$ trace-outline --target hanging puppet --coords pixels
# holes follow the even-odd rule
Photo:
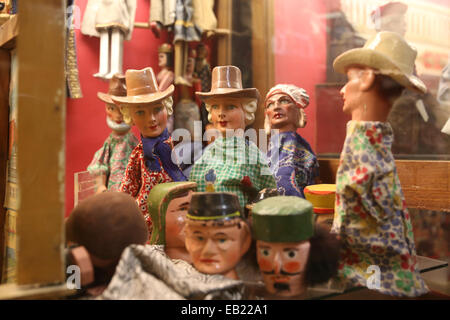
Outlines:
[[[137,1],[135,0],[89,0],[84,15],[81,30],[83,34],[100,38],[99,71],[93,76],[105,79],[111,79],[115,73],[123,73],[123,39],[130,40],[133,32]]]

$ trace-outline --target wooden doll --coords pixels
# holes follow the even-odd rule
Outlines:
[[[169,86],[173,84],[174,78],[174,73],[172,69],[173,67],[173,49],[171,45],[167,43],[165,43],[158,47],[158,65],[161,69],[157,75],[157,81],[159,85],[159,90],[162,91],[166,90]]]
[[[239,279],[235,269],[237,264],[250,247],[251,241],[251,236],[249,227],[242,217],[242,211],[237,196],[230,193],[212,192],[210,193],[194,193],[192,197],[187,216],[186,225],[186,248],[191,256],[193,264],[198,271],[208,274],[220,274],[232,279]]]
[[[381,273],[378,283],[369,287],[387,295],[416,297],[429,291],[420,275],[417,265],[417,259],[411,220],[404,198],[391,149],[394,138],[392,128],[387,120],[394,101],[400,96],[405,88],[416,92],[425,93],[427,89],[423,82],[413,74],[415,60],[417,53],[399,34],[391,32],[380,32],[368,40],[363,48],[353,49],[343,53],[334,60],[334,68],[337,72],[346,74],[349,80],[340,92],[344,102],[343,111],[351,116],[352,120],[347,123],[347,133],[336,178],[336,209],[332,231],[338,234],[343,243],[340,271],[341,279],[350,286],[367,286],[367,281],[372,272],[367,269],[371,266],[377,266]]]
[[[197,184],[194,182],[185,181],[187,182],[170,182],[157,185],[149,192],[148,202],[149,210],[153,224],[153,229],[150,241],[150,244],[160,245],[164,245],[164,250],[169,257],[173,259],[181,259],[191,263],[191,258],[185,247],[185,224],[187,211],[189,207],[192,195],[196,190]]]
[[[211,89],[209,92],[195,92],[198,97],[205,102],[209,120],[213,125],[218,137],[205,149],[201,158],[195,162],[190,173],[190,180],[197,182],[199,191],[205,191],[208,184],[211,190],[223,192],[231,192],[238,195],[241,207],[245,207],[248,201],[261,190],[265,188],[275,188],[276,184],[268,166],[266,158],[252,141],[244,140],[244,128],[254,122],[259,94],[257,88],[242,88],[242,79],[240,69],[234,66],[221,66],[213,69]]]
[[[174,90],[173,84],[164,91],[160,91],[152,68],[148,67],[141,70],[126,70],[127,97],[112,96],[112,100],[119,106],[124,118],[125,122],[136,125],[141,135],[141,141],[133,151],[130,156],[126,171],[119,190],[130,194],[135,198],[150,228],[152,224],[147,205],[147,199],[150,191],[156,184],[174,181],[186,181],[185,177],[178,166],[172,162],[172,154],[173,144],[166,127],[168,115],[172,114],[172,94]]]
[[[111,79],[115,73],[122,73],[123,57],[123,42],[124,38],[130,41],[133,29],[136,10],[136,0],[89,0],[87,5],[82,24],[82,33],[87,35],[99,37],[100,39],[99,72],[93,75],[103,79]]]
[[[339,254],[339,241],[319,226],[314,227],[313,209],[311,203],[299,197],[291,196],[278,196],[265,199],[255,204],[252,210],[252,226],[253,236],[256,241],[258,263],[268,293],[276,296],[289,297],[304,297],[307,287],[326,282],[337,273]]]
[[[306,115],[304,109],[309,105],[309,97],[306,91],[293,85],[279,84],[270,89],[266,96],[265,105],[265,128],[267,135],[273,130],[278,130],[279,133],[272,135],[268,153],[269,164],[275,177],[280,194],[304,197],[303,190],[305,186],[315,183],[315,178],[318,177],[318,164],[316,156],[309,144],[297,131],[297,130],[306,126]]]
[[[97,193],[107,190],[114,191],[118,191],[127,165],[129,156],[139,142],[130,130],[131,127],[123,121],[123,117],[118,106],[115,105],[110,96],[126,96],[127,92],[126,89],[125,76],[117,74],[110,80],[108,93],[97,92],[98,98],[105,103],[106,113],[107,114],[106,121],[108,126],[112,131],[100,149],[95,154],[87,169],[92,174],[98,176],[98,186]]]

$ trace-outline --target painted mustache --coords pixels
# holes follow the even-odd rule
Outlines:
[[[293,276],[301,274],[303,272],[290,273],[283,270],[280,270],[280,274],[282,275]],[[263,271],[262,273],[266,275],[275,275],[275,271],[273,270],[271,271]]]

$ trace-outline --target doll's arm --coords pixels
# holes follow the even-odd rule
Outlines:
[[[127,193],[136,198],[139,192],[141,184],[141,167],[139,159],[139,155],[136,147],[131,154],[129,160],[122,182],[118,191]]]

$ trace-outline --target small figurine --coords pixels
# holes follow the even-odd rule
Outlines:
[[[375,28],[377,32],[384,31],[396,32],[397,33],[404,37],[407,30],[407,26],[405,17],[408,7],[407,5],[401,2],[388,2],[388,3],[379,7],[372,11],[371,15],[371,19],[374,24]]]
[[[187,211],[189,207],[192,193],[196,191],[197,184],[194,182],[170,182],[157,185],[149,192],[148,201],[149,210],[153,224],[153,229],[150,241],[150,244],[160,245],[164,245],[164,250],[171,259],[181,259],[191,263],[191,258],[185,247],[185,223]]]
[[[87,35],[100,37],[99,72],[93,75],[103,79],[111,79],[115,73],[122,73],[123,55],[123,42],[124,38],[130,41],[133,30],[136,11],[136,0],[89,0],[87,5],[82,24],[82,33]]]
[[[195,162],[190,173],[190,180],[197,182],[199,191],[205,191],[207,184],[207,175],[215,178],[209,181],[210,188],[220,192],[232,192],[238,196],[241,207],[245,207],[248,201],[261,190],[265,188],[275,188],[276,184],[268,166],[266,158],[252,141],[248,141],[243,137],[245,127],[254,122],[259,93],[256,88],[242,88],[242,79],[240,69],[234,66],[220,66],[213,69],[212,76],[212,89],[208,92],[196,92],[197,96],[204,101],[209,114],[208,118],[216,130],[221,136],[216,138],[205,150],[201,158]]]
[[[184,80],[183,84],[177,84],[175,94],[177,103],[174,110],[174,129],[185,129],[189,131],[192,140],[197,140],[203,137],[194,137],[194,121],[200,121],[200,108],[199,106],[201,102],[196,98],[195,93],[197,91],[201,91],[201,85],[199,79],[194,78],[193,73],[194,73],[196,52],[194,49],[189,49],[189,53],[186,66],[186,71],[183,78]]]
[[[104,143],[102,148],[97,151],[87,169],[92,174],[98,177],[98,183],[97,194],[106,190],[114,191],[118,191],[127,165],[129,156],[139,142],[132,132],[130,132],[130,126],[123,121],[123,117],[118,106],[115,105],[110,96],[127,96],[125,80],[125,76],[116,73],[110,81],[108,93],[97,92],[98,98],[105,103],[107,117],[106,118],[107,125],[112,131]]]
[[[194,265],[197,270],[203,273],[210,274],[220,274],[232,279],[238,279],[235,268],[239,261],[249,248],[251,243],[251,236],[249,227],[242,217],[242,211],[237,196],[231,193],[213,192],[209,193],[194,193],[192,197],[187,216],[186,225],[186,249],[190,254]]]
[[[268,153],[269,164],[277,182],[277,186],[281,194],[297,196],[304,198],[303,190],[305,186],[315,183],[315,178],[318,177],[318,169],[319,167],[316,156],[308,142],[297,133],[297,129],[305,127],[306,123],[306,116],[304,109],[309,105],[309,97],[306,91],[293,85],[288,85],[280,84],[271,88],[266,96],[265,105],[265,129],[268,135],[272,129],[279,130],[279,134],[272,135]]]
[[[371,283],[371,288],[387,295],[415,297],[427,293],[428,289],[419,273],[413,231],[409,213],[404,198],[391,149],[394,137],[391,125],[386,122],[394,101],[400,96],[405,88],[424,94],[427,90],[423,82],[417,77],[413,75],[414,63],[417,53],[399,34],[391,32],[380,32],[367,41],[364,47],[347,51],[336,58],[334,62],[334,70],[347,75],[348,81],[341,91],[341,95],[344,101],[343,111],[353,118],[347,125],[347,133],[336,178],[336,210],[332,231],[338,234],[343,243],[340,276],[345,283],[351,286],[368,286],[368,279],[371,275],[369,267],[377,266],[381,272],[380,282]]]
[[[336,188],[336,184],[318,184],[316,185],[310,185],[304,188],[304,193],[306,200],[312,203],[315,216],[315,222],[323,225],[330,232],[333,223]]]
[[[255,204],[253,208],[253,221],[252,226],[253,236],[257,241],[257,259],[267,292],[276,296],[289,297],[301,297],[305,294],[307,287],[326,282],[337,273],[339,254],[339,241],[319,226],[314,227],[313,209],[311,203],[299,197],[293,196],[278,196],[265,199]]]
[[[166,127],[168,115],[172,113],[172,100],[171,95],[175,89],[173,85],[164,91],[159,91],[155,76],[152,68],[148,67],[141,70],[127,70],[126,74],[127,96],[123,97],[113,96],[112,99],[115,104],[119,105],[125,121],[127,123],[136,125],[141,135],[141,141],[131,153],[124,177],[119,190],[133,196],[136,200],[141,211],[145,217],[150,229],[152,224],[147,205],[147,200],[149,192],[156,184],[175,181],[185,181],[186,179],[179,167],[172,162],[172,154],[173,144]]]
[[[167,43],[165,43],[158,47],[158,65],[161,69],[157,76],[157,81],[159,85],[159,90],[162,91],[166,90],[169,86],[173,84],[174,78],[174,72],[172,71],[173,65],[173,49],[171,45]]]
[[[145,244],[148,239],[148,230],[145,222],[133,198],[126,194],[119,192],[105,192],[100,194],[94,195],[80,202],[74,209],[68,218],[65,223],[66,237],[70,248],[74,245],[83,246],[89,254],[87,262],[80,258],[81,263],[80,268],[84,266],[94,268],[94,284],[103,287],[108,284],[114,274],[117,265],[123,251],[128,245],[135,244]]]

